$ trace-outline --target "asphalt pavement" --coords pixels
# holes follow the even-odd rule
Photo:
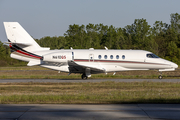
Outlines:
[[[179,120],[180,118],[180,104],[110,104],[104,105],[100,104],[1,104],[0,107],[0,120],[77,120],[81,119],[92,120],[120,120],[118,119],[127,120],[142,120],[169,119],[175,119]]]
[[[17,83],[22,82],[84,82],[82,83],[87,82],[102,82],[107,81],[122,82],[141,82],[145,81],[152,82],[180,82],[180,79],[88,79],[84,80],[80,79],[0,79],[0,83],[14,83],[19,82]]]

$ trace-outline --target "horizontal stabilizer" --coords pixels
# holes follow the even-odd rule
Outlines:
[[[21,43],[9,42],[4,42],[7,44],[12,44],[13,45],[14,44],[24,46],[31,46],[33,44],[29,43]]]

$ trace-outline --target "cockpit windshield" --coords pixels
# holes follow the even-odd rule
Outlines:
[[[156,55],[151,53],[152,54],[148,54],[146,55],[147,57],[148,58],[160,58]]]

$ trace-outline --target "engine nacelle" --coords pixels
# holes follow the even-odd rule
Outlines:
[[[74,59],[74,57],[73,52],[55,52],[57,53],[52,53],[44,55],[43,57],[43,61],[48,62],[56,62],[63,63],[61,62],[65,63]]]

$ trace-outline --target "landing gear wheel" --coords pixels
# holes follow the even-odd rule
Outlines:
[[[87,76],[84,74],[82,74],[81,78],[83,79],[87,79]]]
[[[160,79],[164,78],[162,76],[162,71],[159,71],[160,73],[161,74],[157,77]]]
[[[163,78],[162,75],[159,75],[158,78],[161,79]]]

